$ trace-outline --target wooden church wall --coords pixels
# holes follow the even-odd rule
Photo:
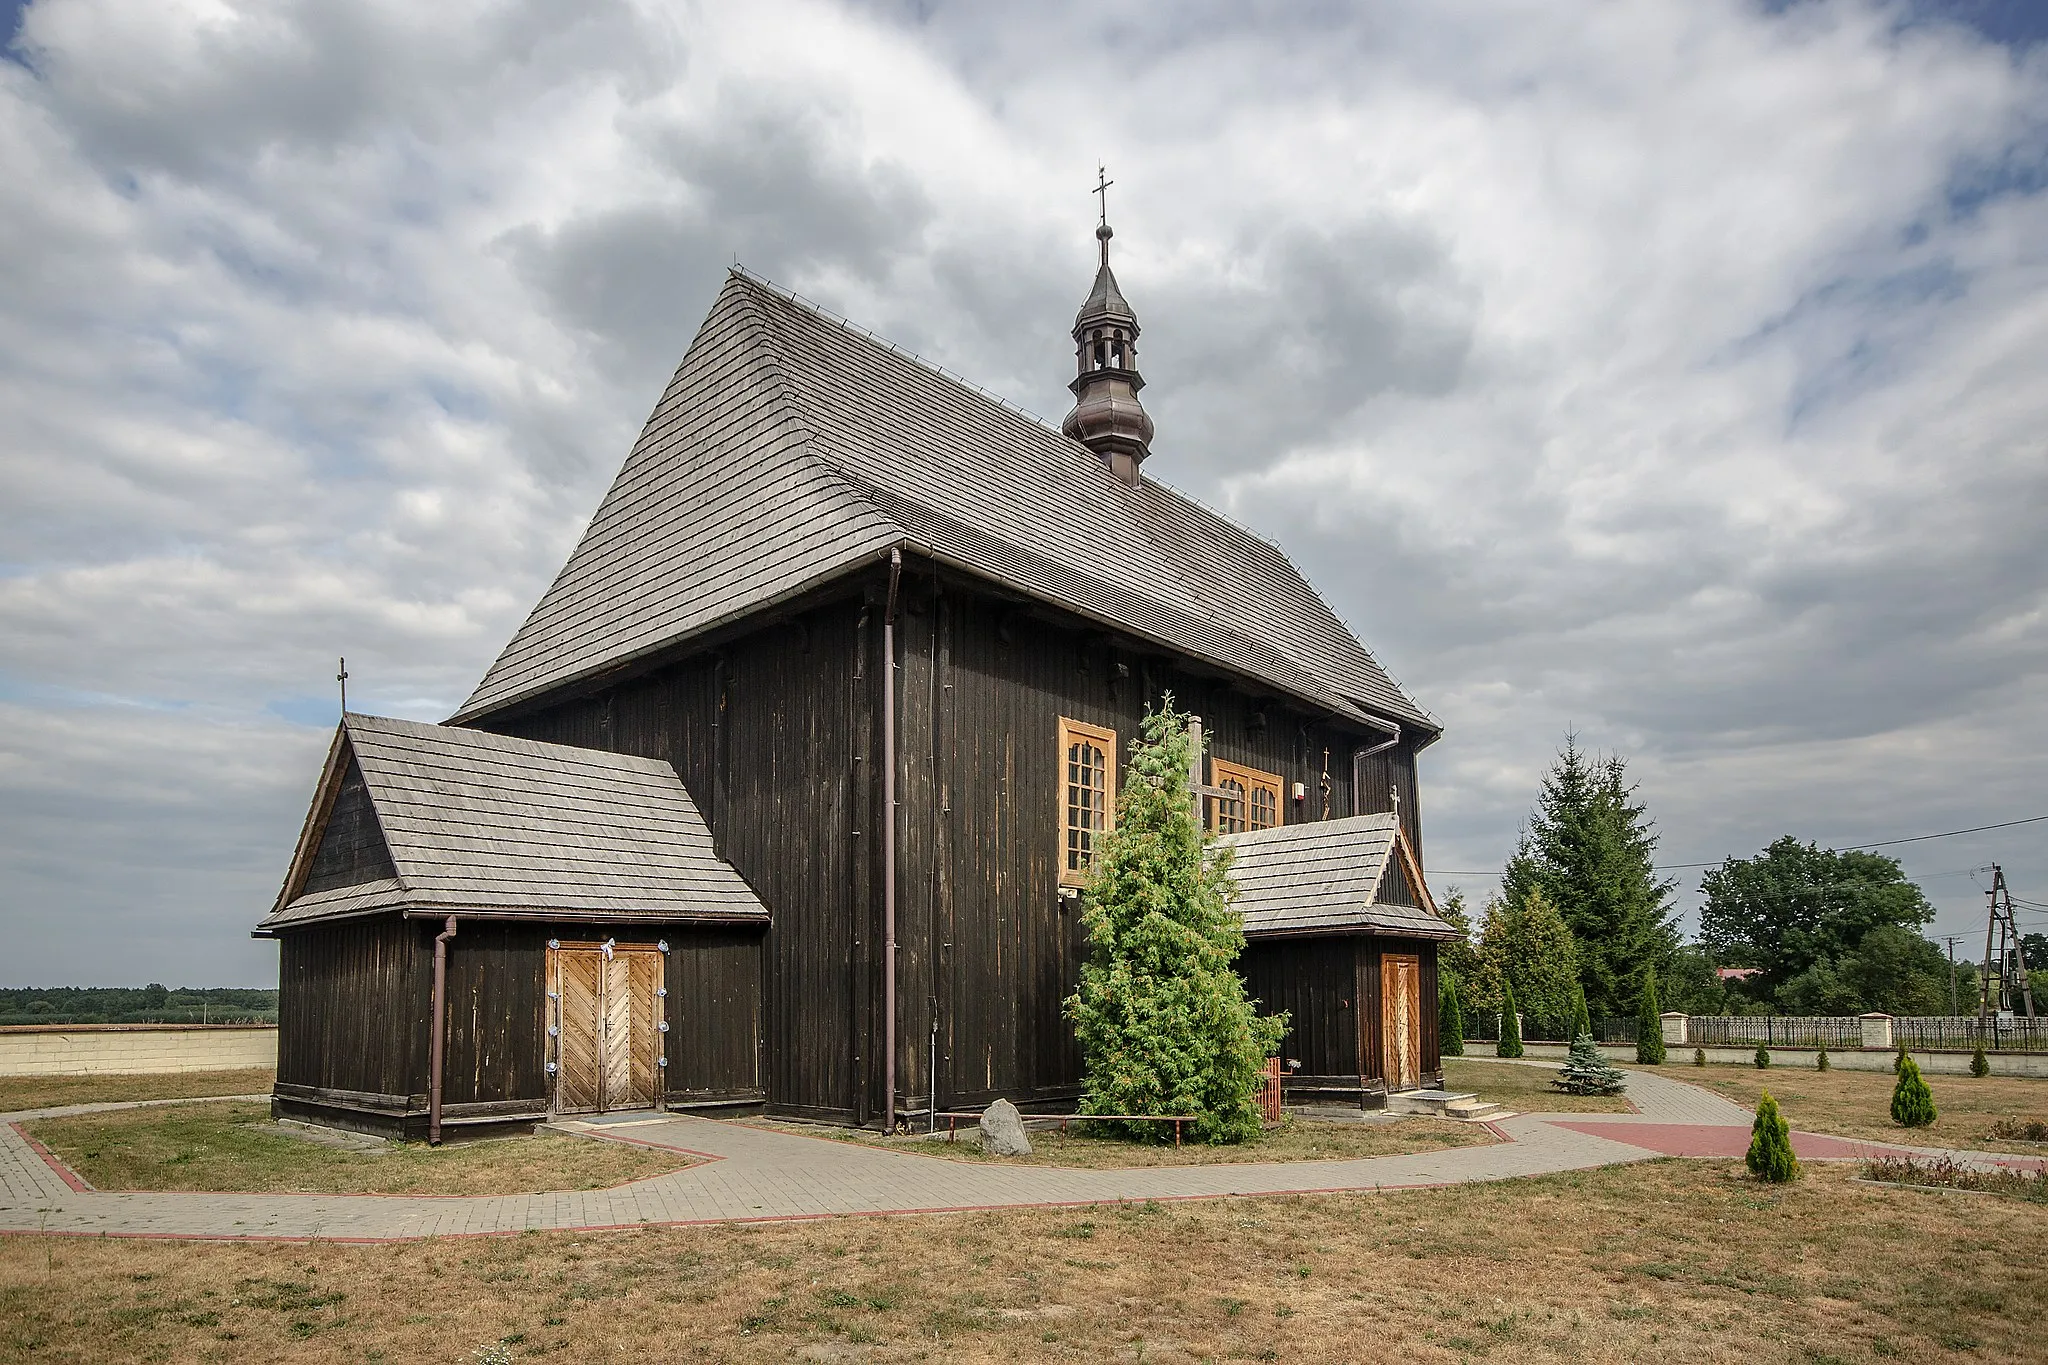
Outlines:
[[[277,1080],[283,1094],[287,1087],[385,1097],[402,1106],[415,1095],[424,1103],[430,1006],[432,929],[394,917],[304,928],[280,935],[279,1055]]]
[[[1076,903],[1057,894],[1062,832],[1058,722],[1061,716],[1114,730],[1124,761],[1147,705],[1171,690],[1179,707],[1202,715],[1213,755],[1281,776],[1288,824],[1322,817],[1323,750],[1329,748],[1330,815],[1353,814],[1351,753],[1374,737],[1316,723],[1272,697],[1256,698],[1213,675],[1196,674],[1077,621],[1068,626],[926,573],[906,586],[901,680],[902,868],[898,894],[901,1104],[922,1109],[930,1094],[933,1019],[938,1024],[939,1107],[972,1106],[996,1097],[1049,1104],[1079,1093],[1081,1058],[1060,1003],[1075,987],[1086,946]],[[1412,790],[1413,751],[1403,746],[1382,769]],[[1348,946],[1328,969],[1349,984],[1353,964]],[[1296,781],[1306,784],[1307,800],[1290,799]]]
[[[1281,1045],[1281,1056],[1300,1063],[1298,1077],[1305,1086],[1322,1080],[1356,1089],[1360,1073],[1360,1005],[1355,958],[1360,946],[1357,937],[1334,937],[1256,941],[1249,943],[1238,964],[1250,991],[1264,1014],[1290,1013],[1290,1032]]]
[[[777,1112],[861,1120],[879,1099],[879,1079],[864,1093],[857,1083],[879,1025],[872,991],[854,989],[876,973],[874,917],[878,903],[873,759],[880,610],[843,595],[699,654],[582,697],[484,725],[501,733],[665,759],[674,766],[713,829],[718,849],[772,910],[772,927],[738,955],[759,954],[761,1036],[750,1059],[736,1025],[704,1040],[707,1068],[737,1090],[764,1085]]]

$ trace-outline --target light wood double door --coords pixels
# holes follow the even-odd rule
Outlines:
[[[1422,1057],[1423,1005],[1421,985],[1421,961],[1417,955],[1387,953],[1381,957],[1381,1032],[1385,1085],[1389,1092],[1415,1089],[1422,1085]]]
[[[549,950],[550,1005],[556,1016],[551,1022],[556,1045],[555,1112],[569,1114],[656,1107],[660,1099],[664,1024],[663,955],[654,948],[569,944]]]

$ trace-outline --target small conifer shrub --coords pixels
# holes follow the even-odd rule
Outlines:
[[[1612,1095],[1621,1093],[1626,1087],[1626,1075],[1605,1061],[1589,1031],[1579,1034],[1571,1044],[1567,1059],[1551,1083],[1554,1087],[1567,1093],[1583,1095]]]
[[[1753,1060],[1756,1068],[1760,1070],[1767,1069],[1771,1066],[1771,1055],[1765,1045],[1759,1044],[1756,1049]]]
[[[1827,1047],[1823,1043],[1819,1048],[1816,1058],[1816,1064],[1817,1070],[1824,1072],[1831,1070],[1831,1060]]]
[[[1505,1058],[1521,1058],[1524,1053],[1515,1001],[1511,983],[1503,981],[1501,1022],[1496,1050],[1497,1056]]]
[[[1570,1037],[1575,1040],[1580,1034],[1591,1034],[1593,1030],[1588,1005],[1582,984],[1575,988],[1573,1014]]]
[[[1464,1053],[1464,1018],[1455,975],[1447,970],[1440,975],[1439,1025],[1440,1055],[1446,1057],[1462,1057]]]
[[[1773,1096],[1767,1090],[1762,1093],[1752,1128],[1752,1139],[1746,1154],[1746,1165],[1753,1175],[1767,1183],[1786,1183],[1799,1176],[1799,1164],[1793,1152],[1789,1137],[1789,1126]]]
[[[1693,1066],[1703,1068],[1707,1065],[1707,1058],[1703,1047],[1696,1047],[1693,1056]]]
[[[1655,971],[1653,967],[1646,970],[1639,1007],[1636,1061],[1644,1065],[1661,1065],[1666,1059],[1666,1048],[1663,1037]]]
[[[1931,1091],[1922,1077],[1917,1063],[1905,1056],[1900,1067],[1891,1104],[1891,1115],[1895,1123],[1908,1127],[1926,1127],[1935,1121],[1937,1113]]]
[[[1907,1059],[1907,1053],[1904,1045],[1901,1041],[1896,1047],[1893,1067],[1895,1075],[1900,1074]]]
[[[1973,1077],[1980,1078],[1988,1076],[1990,1072],[1989,1061],[1983,1046],[1980,1041],[1974,1050],[1970,1063],[1970,1073]]]

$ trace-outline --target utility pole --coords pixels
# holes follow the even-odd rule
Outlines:
[[[1947,946],[1950,969],[1951,1016],[1959,1015],[1959,990],[1955,949],[1961,936],[1951,935],[1943,939]]]
[[[1984,978],[1980,986],[1979,1027],[1988,1024],[1994,1007],[1991,990],[1994,935],[1997,941],[1996,958],[1999,973],[1998,1010],[2011,1007],[2010,987],[2017,987],[2026,1017],[2034,1018],[2035,1012],[2025,960],[2009,888],[2005,882],[2001,864],[1992,864],[1993,883],[1987,894],[1987,923]],[[2008,954],[2012,961],[2008,981]]]

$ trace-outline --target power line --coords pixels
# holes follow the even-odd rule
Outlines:
[[[2044,815],[1957,830],[1840,847],[1831,851],[1866,851],[1871,849],[2008,828],[2048,821],[2048,815]],[[1657,865],[1651,869],[1658,872],[1720,867],[1725,860],[1669,865]],[[1450,871],[1425,869],[1428,876],[1497,876],[1493,871]],[[1955,875],[1949,873],[1932,875]]]

